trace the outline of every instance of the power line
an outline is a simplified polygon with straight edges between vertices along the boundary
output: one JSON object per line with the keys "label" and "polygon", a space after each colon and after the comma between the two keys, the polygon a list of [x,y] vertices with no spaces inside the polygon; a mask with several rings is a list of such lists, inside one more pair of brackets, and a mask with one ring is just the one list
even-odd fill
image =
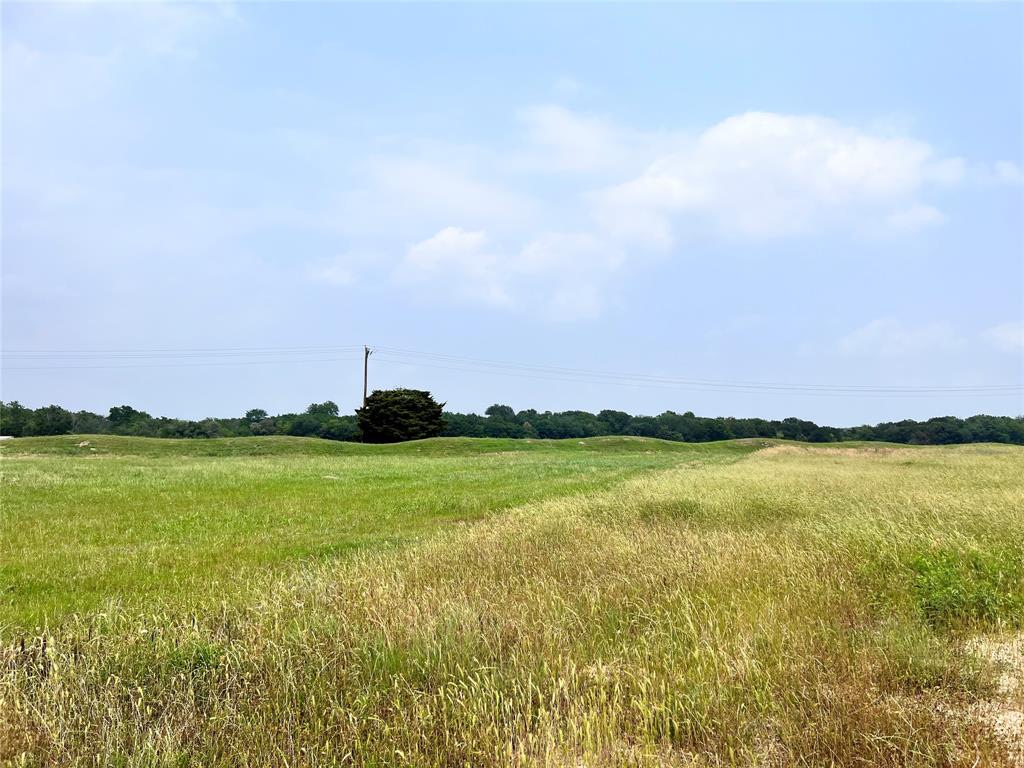
{"label": "power line", "polygon": [[769,382],[736,381],[682,378],[536,365],[489,360],[384,347],[377,347],[378,352],[393,357],[397,360],[418,361],[424,365],[432,361],[489,369],[526,371],[571,377],[576,376],[603,379],[712,387],[718,389],[724,388],[808,391],[834,391],[842,393],[872,392],[889,393],[953,392],[1004,391],[1011,392],[1024,390],[1024,384],[974,385],[921,385],[907,386],[885,385],[797,384]]}
{"label": "power line", "polygon": [[[481,369],[429,362],[394,359],[381,357],[382,362],[390,362],[400,365],[441,369],[445,370],[539,380],[610,385],[636,388],[659,389],[678,391],[722,392],[722,390],[709,385],[692,385],[622,380],[590,379],[583,377],[573,377]],[[1019,397],[1019,393],[1015,391],[979,392],[956,391],[952,392],[859,392],[817,391],[785,392],[774,390],[742,389],[724,390],[736,394],[796,394],[807,397],[826,397],[878,399],[931,399],[953,396]]]}
{"label": "power line", "polygon": [[240,357],[270,355],[309,355],[353,351],[361,348],[356,345],[345,346],[295,347],[209,348],[136,350],[49,350],[27,351],[6,351],[0,354],[4,359],[23,360],[80,360],[136,358],[153,359]]}
{"label": "power line", "polygon": [[[632,387],[753,394],[794,394],[814,396],[862,397],[1019,396],[1024,390],[1024,384],[937,385],[886,385],[770,382],[689,378],[595,370],[512,362],[390,347],[377,347],[372,350],[385,362],[474,373],[543,380],[620,385]],[[341,345],[337,346],[299,346],[97,350],[25,350],[2,352],[5,371],[37,371],[196,367],[247,365],[277,365],[344,362],[363,356],[365,382],[369,348],[364,345]],[[26,363],[42,362],[55,364],[9,366],[6,361]],[[144,362],[125,364],[119,361],[137,361]]]}
{"label": "power line", "polygon": [[270,365],[304,363],[322,363],[345,362],[358,359],[354,356],[342,357],[307,359],[296,359],[217,362],[149,364],[119,365],[57,366],[30,366],[4,367],[3,371],[41,371],[76,370],[131,369],[173,368],[251,365]]}

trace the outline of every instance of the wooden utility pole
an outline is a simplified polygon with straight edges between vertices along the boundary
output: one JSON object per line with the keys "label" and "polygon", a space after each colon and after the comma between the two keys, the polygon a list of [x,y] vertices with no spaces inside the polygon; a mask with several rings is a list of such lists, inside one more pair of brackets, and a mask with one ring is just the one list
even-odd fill
{"label": "wooden utility pole", "polygon": [[363,407],[366,407],[368,391],[368,359],[372,352],[369,347],[364,345],[364,376],[363,399]]}

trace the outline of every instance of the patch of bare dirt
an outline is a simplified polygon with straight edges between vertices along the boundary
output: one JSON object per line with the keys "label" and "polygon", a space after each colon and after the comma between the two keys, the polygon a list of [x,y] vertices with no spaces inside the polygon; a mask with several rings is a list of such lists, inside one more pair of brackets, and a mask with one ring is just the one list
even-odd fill
{"label": "patch of bare dirt", "polygon": [[1012,636],[975,638],[968,645],[968,650],[994,666],[997,673],[996,688],[992,698],[964,707],[959,714],[986,727],[1007,750],[1010,764],[1016,768],[1024,768],[1024,632]]}

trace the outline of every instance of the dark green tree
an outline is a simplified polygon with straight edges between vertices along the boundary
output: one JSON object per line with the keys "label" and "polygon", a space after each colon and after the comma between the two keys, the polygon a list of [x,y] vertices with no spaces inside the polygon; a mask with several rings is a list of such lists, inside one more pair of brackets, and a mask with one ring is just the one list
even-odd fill
{"label": "dark green tree", "polygon": [[278,427],[275,419],[271,418],[266,418],[255,422],[251,423],[250,428],[252,434],[258,436],[263,436],[278,434]]}
{"label": "dark green tree", "polygon": [[23,406],[17,401],[6,403],[0,402],[0,434],[15,437],[26,436],[30,435],[30,423],[32,415],[32,410]]}
{"label": "dark green tree", "polygon": [[109,421],[104,417],[88,411],[81,411],[73,413],[73,421],[71,432],[75,434],[100,434],[109,432],[110,428]]}
{"label": "dark green tree", "polygon": [[486,419],[485,432],[486,436],[495,437],[521,438],[525,436],[524,429],[517,419],[516,413],[509,405],[493,404],[485,410]]}
{"label": "dark green tree", "polygon": [[320,432],[320,436],[326,439],[347,441],[359,439],[359,429],[357,421],[354,416],[344,416],[342,417],[330,418],[323,422]]}
{"label": "dark green tree", "polygon": [[31,424],[32,434],[41,436],[66,434],[70,432],[73,424],[73,418],[70,412],[56,404],[36,409],[33,413]]}
{"label": "dark green tree", "polygon": [[322,425],[321,420],[314,416],[307,414],[300,414],[291,419],[287,428],[287,434],[292,436],[307,437],[315,437],[319,435]]}
{"label": "dark green tree", "polygon": [[360,430],[364,441],[371,443],[387,443],[434,437],[441,434],[445,427],[443,412],[443,403],[437,403],[429,392],[409,389],[376,390],[368,397],[364,407],[356,410]]}
{"label": "dark green tree", "polygon": [[267,419],[269,415],[264,409],[255,408],[247,411],[243,418],[244,421],[250,424]]}
{"label": "dark green tree", "polygon": [[499,421],[508,422],[515,422],[516,418],[515,412],[509,405],[493,404],[485,410],[485,415],[489,418]]}
{"label": "dark green tree", "polygon": [[602,411],[598,414],[598,418],[607,434],[618,435],[627,434],[627,431],[632,421],[633,417],[625,412],[607,409]]}
{"label": "dark green tree", "polygon": [[114,433],[125,435],[144,435],[155,434],[155,428],[151,415],[143,411],[139,411],[128,405],[110,407],[109,413],[107,417]]}
{"label": "dark green tree", "polygon": [[331,417],[337,417],[339,414],[339,409],[336,403],[332,401],[326,401],[323,403],[313,403],[308,406],[305,412],[308,415],[324,418]]}
{"label": "dark green tree", "polygon": [[487,430],[489,426],[488,419],[477,414],[464,414],[448,412],[444,414],[445,426],[444,436],[479,437],[487,436]]}

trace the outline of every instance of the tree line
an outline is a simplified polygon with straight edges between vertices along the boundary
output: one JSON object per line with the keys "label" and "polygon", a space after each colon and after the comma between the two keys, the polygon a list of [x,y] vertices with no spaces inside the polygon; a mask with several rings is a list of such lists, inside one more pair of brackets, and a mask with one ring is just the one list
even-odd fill
{"label": "tree line", "polygon": [[[518,411],[507,405],[494,404],[481,415],[443,412],[443,423],[435,418],[429,432],[413,432],[415,436],[440,433],[445,436],[529,438],[584,438],[605,435],[651,437],[674,441],[697,442],[749,437],[780,438],[812,442],[860,440],[916,444],[943,444],[985,442],[1024,444],[1024,416],[1014,417],[979,415],[963,419],[947,416],[920,421],[908,420],[844,428],[825,426],[797,418],[777,420],[723,417],[712,418],[668,411],[656,416],[634,416],[617,410],[603,410],[596,414],[584,411],[540,412],[531,409]],[[0,404],[0,434],[14,437],[71,434],[109,434],[171,438],[208,438],[237,436],[286,435],[349,441],[384,441],[391,440],[364,415],[362,429],[359,415],[341,415],[335,402],[312,403],[303,412],[271,415],[262,409],[251,409],[238,418],[208,418],[196,421],[155,416],[127,405],[112,407],[106,415],[83,411],[72,412],[54,404],[32,410],[14,401]],[[372,397],[390,397],[393,392],[417,392],[410,389],[376,393]]]}

